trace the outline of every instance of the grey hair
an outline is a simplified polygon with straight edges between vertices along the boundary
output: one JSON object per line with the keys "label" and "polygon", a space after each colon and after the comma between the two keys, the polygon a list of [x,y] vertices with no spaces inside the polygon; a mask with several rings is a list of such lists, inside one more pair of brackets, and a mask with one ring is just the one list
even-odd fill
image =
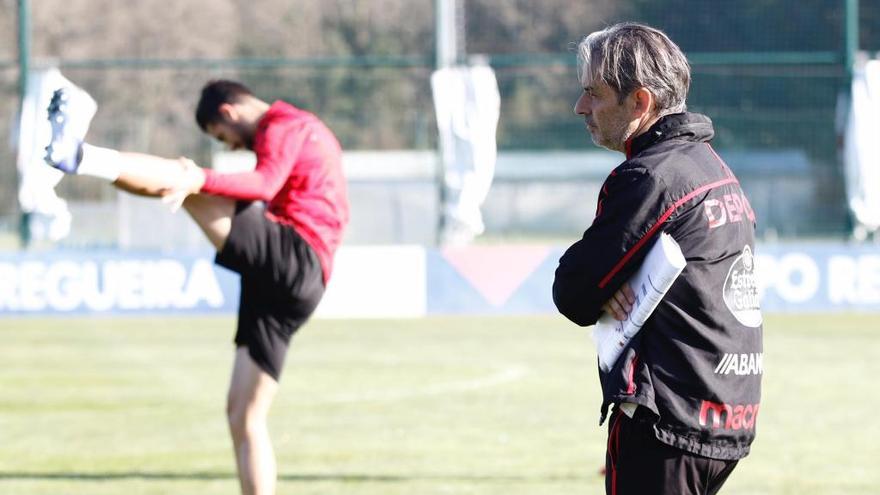
{"label": "grey hair", "polygon": [[585,87],[598,80],[607,84],[616,91],[620,102],[634,90],[644,86],[654,97],[658,116],[686,111],[686,99],[690,84],[690,66],[681,49],[660,30],[637,23],[620,23],[586,36],[579,44],[577,50],[578,72],[581,83]]}

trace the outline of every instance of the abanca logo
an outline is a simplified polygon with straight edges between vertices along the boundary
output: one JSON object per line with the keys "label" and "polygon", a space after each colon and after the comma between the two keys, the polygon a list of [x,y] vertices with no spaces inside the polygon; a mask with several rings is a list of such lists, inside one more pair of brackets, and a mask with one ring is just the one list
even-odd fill
{"label": "abanca logo", "polygon": [[762,315],[760,309],[760,305],[754,258],[750,247],[746,244],[741,255],[735,259],[726,278],[723,289],[723,298],[726,305],[737,320],[744,325],[750,327],[759,327],[762,323]]}

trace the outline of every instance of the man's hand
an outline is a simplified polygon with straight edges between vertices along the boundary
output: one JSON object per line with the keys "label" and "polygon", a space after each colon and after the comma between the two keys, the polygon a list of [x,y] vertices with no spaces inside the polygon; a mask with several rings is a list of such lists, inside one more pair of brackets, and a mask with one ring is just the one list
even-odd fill
{"label": "man's hand", "polygon": [[627,319],[629,313],[632,309],[632,306],[635,302],[635,296],[629,284],[625,283],[606,303],[602,305],[602,309],[609,314],[615,319],[619,321],[623,321]]}
{"label": "man's hand", "polygon": [[182,205],[187,196],[198,193],[204,184],[205,180],[205,172],[191,160],[182,156],[178,161],[181,167],[181,174],[178,183],[173,187],[166,188],[161,191],[162,197],[162,202],[168,206],[172,212],[176,212]]}

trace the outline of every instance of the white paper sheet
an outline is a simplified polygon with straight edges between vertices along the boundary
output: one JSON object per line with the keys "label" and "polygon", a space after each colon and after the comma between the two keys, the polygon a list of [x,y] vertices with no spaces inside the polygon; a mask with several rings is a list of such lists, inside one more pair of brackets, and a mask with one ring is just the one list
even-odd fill
{"label": "white paper sheet", "polygon": [[626,320],[618,321],[606,313],[601,316],[593,330],[593,338],[597,347],[601,370],[606,371],[611,369],[625,347],[638,332],[686,265],[686,261],[678,244],[666,232],[661,234],[637,271],[628,281],[636,297],[636,301]]}

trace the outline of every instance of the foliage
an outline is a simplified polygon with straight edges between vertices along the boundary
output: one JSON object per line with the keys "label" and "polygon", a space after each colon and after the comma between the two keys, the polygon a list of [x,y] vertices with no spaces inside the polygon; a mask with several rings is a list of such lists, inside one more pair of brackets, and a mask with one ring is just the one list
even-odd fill
{"label": "foliage", "polygon": [[[31,0],[33,56],[40,63],[114,59],[202,61],[173,67],[68,67],[64,73],[93,93],[101,106],[89,137],[96,144],[166,156],[186,155],[207,164],[214,145],[198,133],[191,117],[200,86],[208,79],[222,77],[242,79],[266,99],[285,99],[321,115],[337,133],[346,149],[434,148],[436,137],[429,81],[434,51],[434,0],[337,0],[294,2],[279,0],[119,1],[107,0]],[[573,71],[573,46],[589,32],[623,20],[642,21],[664,29],[688,54],[796,51],[843,53],[843,0],[749,0],[723,4],[685,0],[459,0],[464,7],[464,37],[467,53],[493,54],[502,97],[502,114],[497,141],[502,149],[583,149],[593,147],[571,109],[579,90]],[[717,125],[716,146],[740,149],[797,149],[806,151],[817,169],[837,170],[837,133],[835,115],[839,92],[845,89],[846,73],[841,64],[695,64],[690,109],[707,113]],[[16,105],[15,0],[0,0],[0,92],[1,134],[7,134]],[[860,0],[861,47],[880,51],[880,1]],[[15,176],[12,151],[1,147],[0,215],[15,211]],[[66,197],[95,199],[115,194],[93,182],[62,185]],[[229,60],[278,61],[278,66],[256,64],[231,66],[220,62]],[[532,54],[530,61],[512,61],[499,55]],[[314,62],[311,66],[296,65],[304,60]]]}

